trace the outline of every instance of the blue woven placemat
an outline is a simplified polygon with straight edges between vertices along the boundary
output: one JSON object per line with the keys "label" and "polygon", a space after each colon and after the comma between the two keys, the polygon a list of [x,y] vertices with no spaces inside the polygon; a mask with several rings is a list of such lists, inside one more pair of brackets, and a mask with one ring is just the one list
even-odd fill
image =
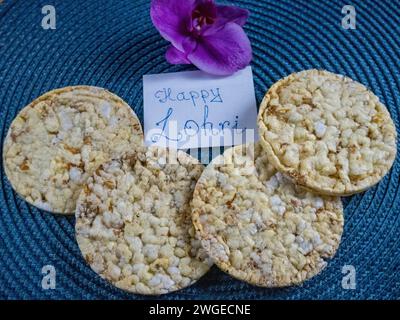
{"label": "blue woven placemat", "polygon": [[[186,66],[171,66],[163,59],[168,43],[162,39],[152,25],[149,16],[149,0],[28,0],[12,1],[6,0],[0,3],[0,126],[2,143],[11,121],[26,104],[48,90],[69,85],[85,84],[105,87],[125,99],[142,119],[142,74],[188,70]],[[389,109],[397,127],[399,129],[400,81],[400,19],[399,0],[351,1],[357,12],[357,30],[344,30],[341,25],[343,1],[319,0],[239,0],[229,2],[250,10],[251,16],[245,29],[251,40],[254,53],[253,68],[257,100],[260,102],[267,88],[280,78],[294,71],[311,68],[320,68],[347,75],[371,88]],[[345,209],[345,227],[342,243],[336,256],[322,273],[301,286],[281,289],[267,289],[257,288],[235,280],[215,268],[195,285],[179,292],[161,297],[168,299],[400,299],[400,275],[399,162],[397,158],[391,171],[377,186],[364,193],[344,199]],[[0,299],[143,299],[143,296],[128,294],[113,287],[94,274],[82,259],[74,237],[74,219],[56,216],[42,212],[24,202],[13,192],[1,167],[0,195]],[[57,14],[57,30],[44,30],[41,26],[42,15],[41,8],[49,4],[55,6]],[[56,290],[42,290],[42,266],[51,264],[56,268]],[[354,265],[356,272],[356,290],[342,289],[343,265]]]}

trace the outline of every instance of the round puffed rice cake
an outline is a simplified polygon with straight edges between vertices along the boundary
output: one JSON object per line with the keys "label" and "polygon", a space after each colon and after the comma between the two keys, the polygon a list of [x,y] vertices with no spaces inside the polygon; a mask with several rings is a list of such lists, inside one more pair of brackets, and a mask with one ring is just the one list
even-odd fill
{"label": "round puffed rice cake", "polygon": [[143,134],[139,120],[130,107],[121,99],[115,95],[101,88],[87,86],[75,86],[55,90],[48,92],[32,102],[19,113],[12,123],[4,143],[3,156],[5,171],[14,189],[28,202],[39,208],[50,212],[64,214],[73,214],[76,207],[76,202],[83,185],[87,179],[99,165],[113,157],[119,156],[134,144],[142,144]]}
{"label": "round puffed rice cake", "polygon": [[202,245],[218,267],[232,276],[257,286],[268,287],[282,287],[301,283],[319,273],[327,264],[326,260],[333,257],[339,245],[343,228],[343,210],[341,200],[337,197],[317,196],[297,186],[274,169],[268,160],[259,143],[229,148],[224,154],[214,159],[204,171],[195,188],[192,205],[192,216],[194,225],[201,240]]}
{"label": "round puffed rice cake", "polygon": [[191,220],[190,203],[195,185],[204,167],[196,159],[181,151],[155,147],[141,147],[134,152],[126,154],[119,160],[114,160],[100,166],[89,180],[79,199],[76,214],[76,238],[83,256],[94,271],[117,287],[133,293],[154,295],[163,294],[184,288],[194,283],[209,270],[212,263],[202,247],[199,240],[195,238],[195,233]]}
{"label": "round puffed rice cake", "polygon": [[347,77],[320,70],[308,70],[292,74],[274,84],[267,92],[261,104],[258,119],[258,123],[261,141],[273,165],[281,172],[289,176],[296,183],[322,194],[338,196],[354,194],[365,190],[378,182],[390,170],[396,155],[396,129],[388,111],[375,95],[363,85]]}

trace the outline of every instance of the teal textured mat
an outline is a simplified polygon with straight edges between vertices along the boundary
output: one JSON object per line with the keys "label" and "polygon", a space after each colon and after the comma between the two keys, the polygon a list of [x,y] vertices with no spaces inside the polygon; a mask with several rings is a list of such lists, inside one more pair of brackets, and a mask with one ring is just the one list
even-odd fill
{"label": "teal textured mat", "polygon": [[[192,67],[170,65],[163,59],[168,43],[161,38],[151,23],[149,16],[149,0],[89,0],[13,1],[7,0],[0,4],[0,126],[2,142],[11,122],[21,108],[43,93],[51,89],[68,85],[85,84],[104,87],[126,99],[142,120],[142,74],[158,73],[188,70]],[[254,53],[253,68],[257,100],[258,104],[270,85],[289,73],[303,69],[320,68],[347,75],[371,88],[389,109],[399,130],[400,82],[400,1],[378,0],[351,1],[357,11],[357,30],[344,30],[341,25],[343,1],[319,0],[239,0],[228,2],[248,9],[252,15],[245,27],[252,43]],[[364,193],[345,199],[345,228],[342,243],[336,256],[322,273],[299,287],[276,289],[257,288],[235,280],[215,268],[195,285],[173,294],[165,295],[162,299],[400,299],[400,263],[399,174],[400,164],[397,158],[391,171],[380,184]],[[125,293],[113,287],[94,274],[82,259],[74,238],[74,218],[57,217],[40,211],[26,203],[14,193],[1,168],[0,192],[0,299],[142,299],[147,297]],[[40,25],[42,17],[41,8],[47,4],[54,5],[57,11],[57,30],[43,30]],[[56,272],[56,290],[43,290],[41,268],[47,264],[54,265]],[[356,290],[342,289],[343,265],[353,265],[356,270]]]}

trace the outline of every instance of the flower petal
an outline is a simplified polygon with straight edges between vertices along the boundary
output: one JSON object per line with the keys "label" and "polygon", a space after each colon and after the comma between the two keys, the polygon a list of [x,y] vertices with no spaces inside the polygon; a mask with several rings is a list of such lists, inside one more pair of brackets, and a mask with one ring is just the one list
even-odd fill
{"label": "flower petal", "polygon": [[189,34],[192,22],[192,13],[195,4],[195,0],[152,0],[150,12],[151,18],[154,25],[160,33],[166,40],[171,42],[174,46],[180,50],[182,50],[182,42]]}
{"label": "flower petal", "polygon": [[217,7],[214,2],[213,0],[197,0],[195,3],[194,12],[192,13],[196,14],[197,13],[204,17],[208,17],[214,19],[216,18],[217,12]]}
{"label": "flower petal", "polygon": [[241,26],[243,26],[246,22],[249,15],[249,11],[238,7],[232,6],[217,6],[217,19],[218,23],[224,22],[223,23],[233,22]]}
{"label": "flower petal", "polygon": [[197,6],[207,4],[215,5],[215,1],[213,0],[195,0],[195,5]]}
{"label": "flower petal", "polygon": [[252,51],[250,42],[242,27],[235,23],[232,22],[227,24],[217,32],[207,33],[197,40],[197,46],[192,52],[188,54],[188,60],[200,69],[208,73],[218,75],[230,75],[237,71],[246,67],[250,62],[252,58]]}
{"label": "flower petal", "polygon": [[167,50],[166,55],[166,59],[169,63],[174,64],[189,64],[191,63],[187,58],[185,53],[177,49],[173,46],[170,46]]}
{"label": "flower petal", "polygon": [[238,7],[230,6],[218,6],[217,10],[217,16],[215,21],[213,24],[204,26],[201,31],[201,34],[205,35],[209,35],[213,33],[217,32],[224,27],[227,23],[232,22],[242,26],[245,24],[247,19],[249,15],[249,11]]}

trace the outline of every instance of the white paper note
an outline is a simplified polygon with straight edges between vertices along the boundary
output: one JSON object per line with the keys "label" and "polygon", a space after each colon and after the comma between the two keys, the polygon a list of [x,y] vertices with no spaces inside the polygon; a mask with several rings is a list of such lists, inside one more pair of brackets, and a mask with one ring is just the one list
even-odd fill
{"label": "white paper note", "polygon": [[251,67],[248,67],[228,77],[213,76],[200,71],[194,71],[164,74],[146,75],[143,78],[144,102],[144,125],[146,145],[155,145],[173,147],[180,149],[236,145],[255,141],[257,137],[256,123],[257,111]]}

